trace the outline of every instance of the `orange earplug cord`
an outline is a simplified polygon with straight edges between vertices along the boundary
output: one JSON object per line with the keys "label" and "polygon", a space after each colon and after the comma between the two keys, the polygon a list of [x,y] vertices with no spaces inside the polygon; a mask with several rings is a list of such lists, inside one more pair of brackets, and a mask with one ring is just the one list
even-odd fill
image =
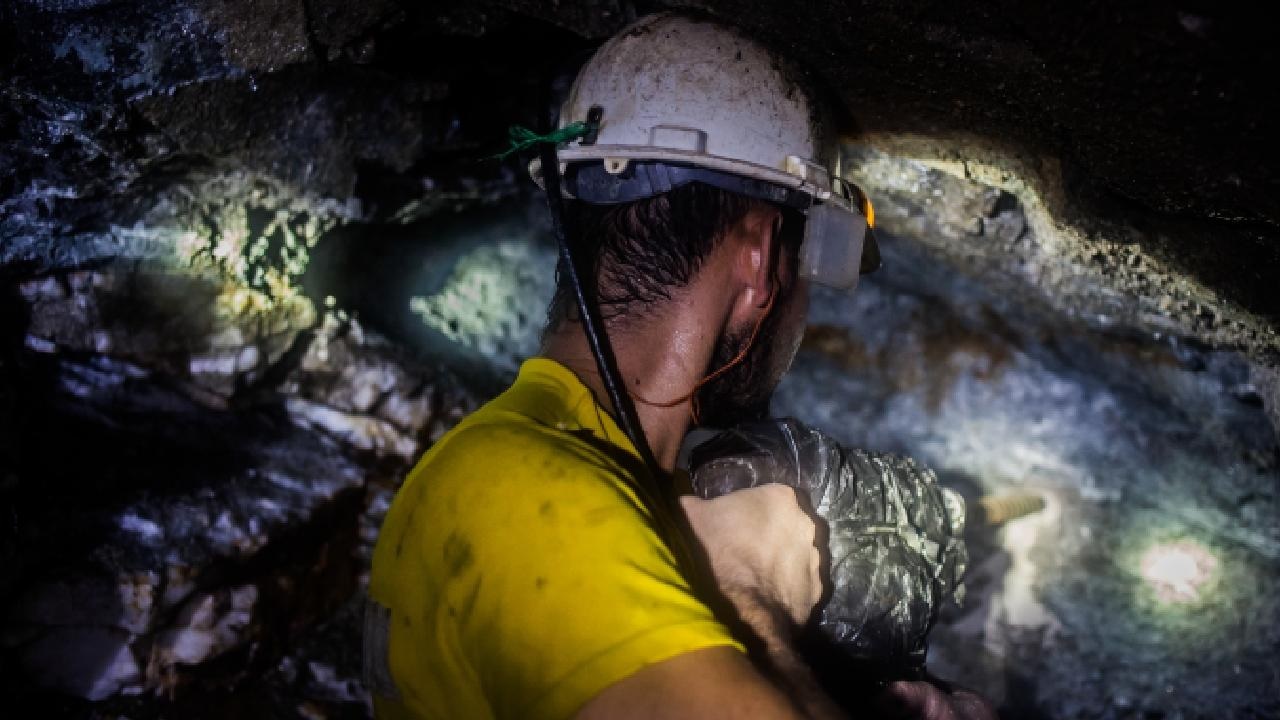
{"label": "orange earplug cord", "polygon": [[779,284],[775,276],[769,297],[758,320],[755,325],[747,342],[735,357],[713,372],[702,378],[688,393],[669,401],[653,401],[628,388],[627,392],[636,401],[651,407],[668,408],[675,407],[687,401],[691,401],[691,416],[696,426],[700,422],[698,401],[696,395],[704,386],[720,377],[743,361],[755,343],[760,330],[773,308],[777,294]]}

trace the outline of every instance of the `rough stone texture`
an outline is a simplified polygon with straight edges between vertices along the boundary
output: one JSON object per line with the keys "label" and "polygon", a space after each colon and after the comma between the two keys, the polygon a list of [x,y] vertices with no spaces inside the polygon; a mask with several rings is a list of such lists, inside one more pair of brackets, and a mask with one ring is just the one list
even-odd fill
{"label": "rough stone texture", "polygon": [[[1000,705],[1004,717],[1265,717],[1280,711],[1272,647],[1280,637],[1275,579],[1280,576],[1280,449],[1250,379],[1250,365],[1239,356],[1054,316],[993,285],[959,274],[929,239],[884,236],[886,268],[851,295],[816,294],[804,349],[779,391],[773,410],[814,424],[857,446],[912,455],[937,470],[941,481],[973,499],[985,494],[1029,490],[1046,498],[1046,510],[1000,528],[971,526],[967,601],[943,616],[929,657],[933,671],[980,689]],[[1185,604],[1162,602],[1142,574],[1143,554],[1159,543],[1195,541],[1215,557],[1219,568],[1196,600]]]}
{"label": "rough stone texture", "polygon": [[1167,253],[1182,272],[1274,323],[1280,311],[1267,270],[1280,259],[1275,239],[1279,220],[1275,99],[1266,68],[1275,66],[1277,52],[1259,10],[1196,8],[1159,3],[1121,8],[1103,1],[1051,6],[986,2],[947,9],[920,2],[772,3],[755,0],[695,0],[682,3],[747,25],[818,70],[847,102],[862,130],[883,136],[920,136],[932,140],[932,148],[915,143],[920,158],[984,160],[981,145],[1000,147],[1006,171],[1011,158],[1025,158],[1043,167],[1058,163],[1063,190],[1057,217],[1093,232],[1110,221],[1136,232],[1106,232],[1112,242],[1134,242],[1149,252]]}
{"label": "rough stone texture", "polygon": [[414,462],[423,448],[477,407],[473,396],[450,375],[438,372],[430,374],[401,349],[378,336],[366,333],[359,323],[343,316],[328,314],[296,368],[278,390],[289,398],[285,404],[293,421],[305,427],[314,427],[354,448],[380,456],[393,455],[408,463]]}
{"label": "rough stone texture", "polygon": [[[6,538],[3,631],[6,686],[16,691],[25,677],[38,688],[139,710],[119,694],[160,692],[190,701],[207,687],[242,688],[244,671],[270,663],[297,639],[296,633],[351,595],[366,568],[378,527],[405,468],[424,447],[477,405],[458,381],[425,368],[339,310],[316,320],[313,306],[292,285],[288,261],[267,268],[245,250],[256,242],[247,221],[257,209],[281,227],[277,245],[305,252],[308,222],[295,217],[317,206],[279,201],[271,183],[227,181],[222,176],[175,208],[162,201],[130,230],[153,256],[114,260],[96,269],[44,275],[12,284],[6,314],[6,425],[21,416],[25,425],[6,433],[7,490],[14,512],[13,534]],[[310,710],[363,703],[358,685],[346,686],[304,647],[290,655],[304,670],[273,678],[259,690],[268,701],[290,692]],[[78,439],[69,468],[46,460],[68,442],[68,432]],[[192,209],[203,222],[175,229],[170,221]],[[60,544],[70,525],[97,529]],[[69,498],[50,498],[47,482],[63,488]]]}
{"label": "rough stone texture", "polygon": [[[551,273],[549,244],[517,159],[489,162],[512,122],[536,127],[549,105],[545,83],[572,70],[596,41],[649,9],[692,6],[757,31],[824,77],[853,112],[860,131],[848,148],[853,174],[878,203],[892,268],[849,301],[829,298],[780,403],[851,443],[923,457],[969,494],[1034,483],[1053,499],[1045,513],[970,540],[988,553],[969,581],[975,604],[948,618],[935,663],[990,691],[1013,717],[1275,715],[1276,448],[1280,428],[1275,281],[1280,235],[1273,78],[1277,50],[1258,11],[1089,2],[1058,6],[985,1],[948,8],[920,2],[517,0],[453,3],[22,0],[0,6],[0,551],[0,667],[7,684],[42,685],[42,715],[228,717],[365,716],[368,702],[355,679],[356,591],[377,529],[407,463],[503,380],[533,347]],[[1222,571],[1209,600],[1185,609],[1157,605],[1132,569],[1145,542],[1191,536],[1218,556]]]}
{"label": "rough stone texture", "polygon": [[1251,369],[1251,379],[1259,397],[1267,412],[1279,440],[1280,438],[1280,370],[1256,366]]}
{"label": "rough stone texture", "polygon": [[[282,197],[279,186],[254,175],[232,173],[164,192],[133,226],[114,232],[137,241],[94,269],[37,275],[8,284],[4,301],[3,384],[6,529],[0,549],[6,570],[0,580],[0,655],[6,692],[38,690],[95,701],[119,701],[132,713],[153,694],[193,697],[190,686],[236,688],[250,671],[272,666],[308,625],[328,616],[360,587],[380,519],[408,462],[476,404],[456,380],[416,361],[340,312],[319,313],[292,283],[318,230],[346,206]],[[321,700],[325,677],[323,669],[311,671]],[[255,243],[277,251],[266,263]]]}
{"label": "rough stone texture", "polygon": [[308,41],[307,4],[293,0],[271,0],[259,3],[252,14],[243,13],[234,3],[227,0],[209,0],[197,5],[199,14],[209,26],[209,32],[223,44],[226,58],[237,67],[250,71],[270,72],[284,66],[309,61],[312,50]]}
{"label": "rough stone texture", "polygon": [[[99,700],[123,689],[174,689],[182,669],[252,643],[276,644],[288,640],[288,625],[323,613],[355,587],[354,561],[344,559],[354,545],[363,474],[340,450],[269,416],[211,411],[142,367],[93,355],[79,362],[68,357],[33,358],[23,377],[29,382],[46,377],[49,387],[23,387],[20,403],[28,410],[19,455],[11,465],[12,524],[5,545],[2,622],[6,663],[19,672],[6,674],[7,693],[35,685]],[[66,665],[67,650],[78,662]]]}
{"label": "rough stone texture", "polygon": [[112,225],[99,235],[71,238],[65,245],[84,256],[56,256],[47,252],[59,242],[37,234],[13,237],[4,247],[10,268],[32,267],[30,279],[17,281],[16,290],[27,304],[30,323],[25,332],[40,342],[50,342],[72,351],[101,353],[153,364],[225,398],[261,380],[316,321],[314,306],[289,283],[305,266],[309,249],[323,229],[351,213],[349,205],[289,197],[279,184],[250,172],[196,174],[156,192],[127,226]]}
{"label": "rough stone texture", "polygon": [[[1114,320],[1116,306],[1152,305],[1119,320],[1244,350],[1260,361],[1276,364],[1275,307],[1266,269],[1276,263],[1276,220],[1269,144],[1246,142],[1275,122],[1251,97],[1265,97],[1266,44],[1254,41],[1248,18],[1221,18],[1169,8],[1117,11],[1102,3],[1073,7],[1069,18],[1038,8],[979,7],[972,12],[931,14],[913,5],[870,3],[853,10],[818,2],[784,10],[767,3],[741,1],[689,4],[766,32],[771,41],[812,65],[847,101],[863,131],[862,146],[978,179],[1016,195],[1058,275],[1086,271],[1074,284],[1098,297],[1072,311]],[[42,205],[62,240],[47,251],[94,256],[67,243],[69,226],[102,207],[91,200],[127,183],[141,192],[159,157],[181,164],[196,158],[235,162],[323,196],[363,196],[375,212],[411,219],[440,208],[442,193],[430,192],[451,175],[449,152],[496,142],[506,121],[535,119],[540,103],[526,81],[571,64],[581,44],[558,42],[552,57],[519,25],[527,14],[590,38],[602,37],[637,15],[632,5],[579,0],[550,7],[535,3],[466,3],[435,11],[409,11],[383,4],[271,3],[246,8],[212,0],[163,12],[141,2],[128,8],[137,30],[98,22],[101,8],[74,6],[79,12],[39,12],[40,5],[20,5],[13,16],[37,30],[18,37],[10,95],[28,123],[46,116],[45,127],[23,129],[23,135],[58,140],[59,153],[86,166],[76,177],[117,179],[109,186],[96,182],[34,183],[21,195],[39,219]],[[466,52],[458,37],[478,36],[470,52],[503,44],[525,63],[446,69],[435,60]],[[69,67],[53,86],[31,86],[49,64]],[[891,201],[895,186],[862,174],[874,196]],[[922,27],[910,47],[902,45],[900,27]],[[192,61],[179,64],[165,51],[179,46]],[[496,80],[508,93],[489,93]],[[1143,132],[1115,133],[1122,124]],[[125,102],[93,106],[114,96]]]}
{"label": "rough stone texture", "polygon": [[346,198],[354,192],[357,162],[377,162],[402,172],[420,151],[417,146],[421,141],[416,110],[422,103],[436,99],[440,89],[429,84],[413,85],[364,68],[330,69],[296,65],[253,79],[229,78],[176,89],[168,94],[139,99],[134,107],[171,143],[173,153],[236,160],[290,184],[324,196]]}
{"label": "rough stone texture", "polygon": [[[1162,336],[1195,338],[1215,347],[1244,350],[1262,363],[1273,364],[1280,355],[1280,337],[1273,323],[1242,308],[1223,293],[1200,284],[1172,265],[1166,252],[1130,241],[1119,242],[1056,219],[1028,176],[1000,174],[997,167],[983,165],[976,151],[967,162],[922,162],[860,146],[850,146],[845,157],[854,180],[875,198],[879,226],[895,234],[919,239],[936,256],[972,278],[1053,312],[1101,330],[1120,328]],[[888,144],[901,151],[913,145],[897,140]]]}
{"label": "rough stone texture", "polygon": [[[434,439],[476,405],[454,380],[431,374],[353,323],[329,315],[279,388],[291,398],[282,404],[261,400],[237,410],[211,410],[206,397],[161,369],[149,369],[52,339],[27,335],[25,350],[6,358],[8,398],[24,411],[25,424],[9,436],[5,493],[13,514],[2,545],[5,573],[0,579],[0,637],[7,691],[18,691],[24,678],[35,686],[93,700],[146,691],[173,693],[193,680],[233,688],[245,670],[273,663],[307,625],[332,613],[361,583],[374,537],[396,483],[422,444]],[[229,673],[212,660],[233,657]],[[326,419],[319,432],[310,432],[319,413]]]}
{"label": "rough stone texture", "polygon": [[538,350],[546,307],[552,295],[556,252],[542,202],[512,201],[500,207],[483,207],[400,223],[345,227],[316,248],[302,284],[308,297],[329,299],[386,336],[464,374],[470,385],[498,391],[512,378],[521,361]]}

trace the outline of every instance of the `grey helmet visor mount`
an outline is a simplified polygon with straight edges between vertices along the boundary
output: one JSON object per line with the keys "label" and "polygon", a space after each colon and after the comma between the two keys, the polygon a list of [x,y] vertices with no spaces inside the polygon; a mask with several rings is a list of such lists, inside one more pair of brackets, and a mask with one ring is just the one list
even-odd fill
{"label": "grey helmet visor mount", "polygon": [[571,197],[593,204],[619,204],[650,198],[690,183],[697,182],[797,210],[806,217],[803,242],[801,246],[799,275],[819,284],[851,291],[861,275],[873,272],[881,266],[878,243],[869,222],[857,209],[857,201],[847,183],[838,183],[848,205],[823,202],[801,190],[717,170],[658,161],[632,160],[621,173],[612,173],[600,162],[574,163],[565,168],[564,188]]}

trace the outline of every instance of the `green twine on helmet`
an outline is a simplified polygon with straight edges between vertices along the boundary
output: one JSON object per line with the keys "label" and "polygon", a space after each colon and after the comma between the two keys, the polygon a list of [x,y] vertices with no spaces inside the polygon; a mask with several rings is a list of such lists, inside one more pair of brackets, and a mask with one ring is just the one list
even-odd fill
{"label": "green twine on helmet", "polygon": [[597,128],[597,124],[584,121],[576,121],[544,135],[540,135],[529,129],[521,126],[512,126],[509,130],[510,145],[506,151],[490,157],[501,160],[541,143],[550,143],[561,144],[584,137],[590,134]]}

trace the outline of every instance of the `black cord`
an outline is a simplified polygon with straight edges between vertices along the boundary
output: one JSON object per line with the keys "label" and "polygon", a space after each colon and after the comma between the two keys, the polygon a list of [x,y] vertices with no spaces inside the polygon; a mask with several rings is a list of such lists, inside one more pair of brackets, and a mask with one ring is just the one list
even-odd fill
{"label": "black cord", "polygon": [[553,142],[540,143],[541,174],[550,212],[552,227],[559,249],[561,264],[574,294],[582,326],[606,391],[615,410],[619,424],[639,453],[642,460],[656,481],[663,476],[645,436],[634,407],[620,379],[616,361],[596,305],[589,300],[582,284],[580,273],[566,233],[558,156]]}

